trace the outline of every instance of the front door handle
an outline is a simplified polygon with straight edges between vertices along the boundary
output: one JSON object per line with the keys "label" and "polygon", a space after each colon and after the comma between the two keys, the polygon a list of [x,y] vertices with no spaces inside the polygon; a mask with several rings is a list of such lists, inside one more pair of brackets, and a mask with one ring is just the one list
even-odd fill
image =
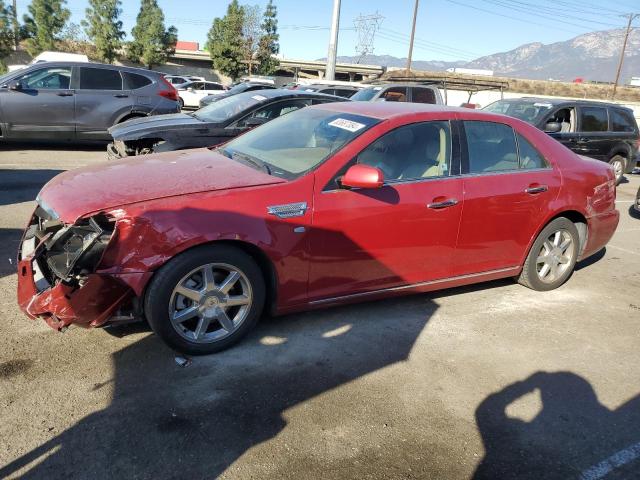
{"label": "front door handle", "polygon": [[427,207],[431,209],[441,209],[450,207],[454,206],[458,204],[458,200],[453,198],[438,202],[435,202],[427,204]]}
{"label": "front door handle", "polygon": [[524,190],[526,191],[525,192],[529,194],[535,194],[542,193],[548,191],[548,187],[546,185],[542,185],[534,186],[533,185]]}
{"label": "front door handle", "polygon": [[59,92],[58,91],[57,96],[65,97],[69,96],[73,96],[73,92]]}

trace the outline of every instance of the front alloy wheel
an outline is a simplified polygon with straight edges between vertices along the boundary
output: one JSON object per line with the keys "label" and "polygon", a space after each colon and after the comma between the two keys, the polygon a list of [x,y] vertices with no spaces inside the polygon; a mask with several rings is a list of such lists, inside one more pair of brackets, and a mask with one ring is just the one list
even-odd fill
{"label": "front alloy wheel", "polygon": [[169,305],[169,317],[176,332],[188,341],[198,343],[208,343],[225,338],[237,330],[245,320],[250,310],[252,299],[251,287],[245,274],[236,267],[225,264],[214,263],[198,267],[190,272],[181,279],[173,290]]}
{"label": "front alloy wheel", "polygon": [[145,297],[144,312],[151,327],[169,346],[181,352],[194,355],[214,353],[229,347],[248,333],[261,315],[265,299],[265,286],[263,274],[253,259],[241,250],[231,246],[222,244],[198,247],[180,254],[163,266],[152,278]]}

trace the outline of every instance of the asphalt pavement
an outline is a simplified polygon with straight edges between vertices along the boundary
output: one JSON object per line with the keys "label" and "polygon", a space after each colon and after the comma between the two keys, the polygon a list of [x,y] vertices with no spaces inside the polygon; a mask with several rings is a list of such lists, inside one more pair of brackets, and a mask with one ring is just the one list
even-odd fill
{"label": "asphalt pavement", "polygon": [[137,478],[142,479],[536,479],[640,479],[640,220],[629,212],[640,178],[631,174],[618,191],[619,229],[604,252],[580,264],[569,282],[554,292],[536,293],[508,280],[426,294],[267,319],[242,343],[222,354],[180,360],[142,324],[89,331],[74,327],[62,334],[24,316],[16,305],[15,251],[40,185],[62,170],[105,161],[104,148],[0,145],[0,478],[85,479]]}

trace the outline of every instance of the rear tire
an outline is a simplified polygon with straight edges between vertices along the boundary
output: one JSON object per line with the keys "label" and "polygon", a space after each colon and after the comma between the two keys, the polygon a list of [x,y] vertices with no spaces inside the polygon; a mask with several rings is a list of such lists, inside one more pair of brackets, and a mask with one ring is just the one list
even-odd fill
{"label": "rear tire", "polygon": [[246,335],[257,322],[262,312],[265,300],[265,284],[261,271],[252,258],[240,250],[226,245],[215,245],[195,248],[177,256],[161,268],[154,276],[146,293],[144,307],[145,315],[152,329],[172,348],[185,354],[204,355],[220,351],[230,347]]}
{"label": "rear tire", "polygon": [[609,160],[609,164],[613,167],[615,176],[616,185],[619,185],[622,180],[626,171],[627,161],[625,158],[620,155],[616,155]]}
{"label": "rear tire", "polygon": [[180,110],[184,109],[184,100],[180,97],[178,97],[178,101]]}
{"label": "rear tire", "polygon": [[564,217],[560,217],[550,222],[540,233],[534,242],[526,259],[521,273],[517,282],[536,291],[547,291],[557,288],[567,281],[574,269],[580,249],[579,236],[577,229],[573,222]]}

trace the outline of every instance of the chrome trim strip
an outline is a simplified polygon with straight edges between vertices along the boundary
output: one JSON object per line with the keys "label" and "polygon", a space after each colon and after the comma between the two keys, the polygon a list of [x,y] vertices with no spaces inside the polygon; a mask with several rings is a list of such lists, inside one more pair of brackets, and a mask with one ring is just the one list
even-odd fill
{"label": "chrome trim strip", "polygon": [[484,276],[516,270],[521,267],[518,266],[517,266],[477,273],[463,275],[455,277],[451,277],[435,280],[400,286],[358,293],[342,296],[316,300],[309,302],[310,305],[316,305],[320,304],[331,303],[348,299],[374,295],[387,292],[401,291],[424,286],[435,285],[447,282]]}

